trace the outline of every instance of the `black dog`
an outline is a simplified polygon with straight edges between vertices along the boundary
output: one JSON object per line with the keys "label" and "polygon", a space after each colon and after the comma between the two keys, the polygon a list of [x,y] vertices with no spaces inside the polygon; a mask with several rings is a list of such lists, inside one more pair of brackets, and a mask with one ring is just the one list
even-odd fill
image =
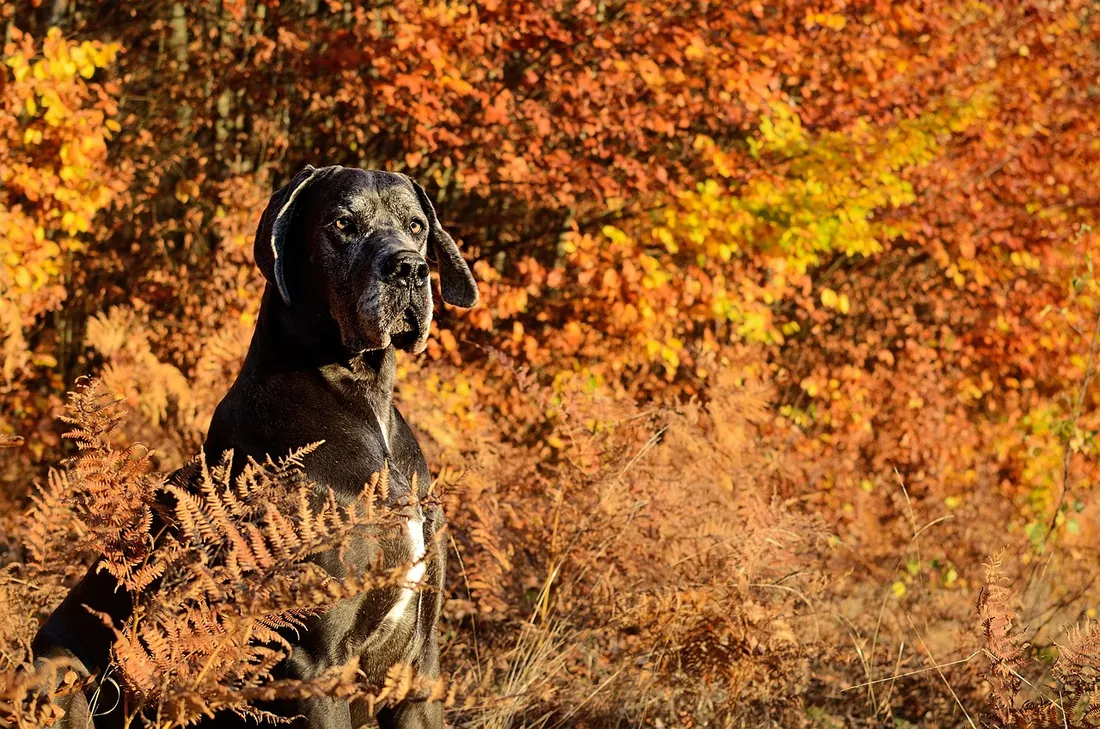
{"label": "black dog", "polygon": [[[412,432],[392,403],[396,348],[419,352],[425,348],[433,309],[427,256],[431,251],[438,263],[443,301],[467,308],[477,303],[478,289],[452,238],[443,229],[423,188],[401,174],[337,167],[304,170],[273,195],[259,225],[254,247],[256,262],[268,280],[254,337],[238,378],[216,410],[204,449],[211,461],[233,448],[236,462],[282,455],[309,443],[325,442],[304,461],[307,476],[346,503],[359,497],[365,482],[388,463],[392,495],[407,494],[414,479],[422,498],[431,480],[426,462]],[[439,507],[418,508],[407,521],[408,539],[384,557],[392,565],[411,564],[404,586],[371,591],[333,606],[298,637],[284,671],[288,677],[308,679],[357,655],[368,677],[380,682],[394,663],[412,663],[421,675],[438,676],[437,624],[447,555],[437,536],[445,522]],[[114,578],[93,568],[42,627],[32,646],[39,659],[64,656],[78,660],[92,674],[104,672],[109,662],[111,635],[83,606],[111,615],[118,626],[131,611],[128,595],[115,587]],[[298,726],[355,729],[369,720],[362,707],[330,699],[309,699],[285,708]],[[411,699],[377,714],[381,727],[442,727],[441,706]],[[70,700],[64,722],[71,727],[88,727],[89,709],[82,696]],[[122,711],[116,710],[94,718],[97,727],[118,726]],[[334,575],[344,569],[335,555],[323,555],[319,562]],[[240,724],[239,716],[219,713],[212,725]]]}

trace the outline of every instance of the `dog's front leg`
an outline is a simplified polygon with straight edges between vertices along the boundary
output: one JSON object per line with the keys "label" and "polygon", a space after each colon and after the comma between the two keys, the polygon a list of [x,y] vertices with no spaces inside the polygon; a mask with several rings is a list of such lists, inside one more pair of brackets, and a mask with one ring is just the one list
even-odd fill
{"label": "dog's front leg", "polygon": [[325,697],[315,697],[301,701],[300,712],[305,719],[304,726],[308,729],[352,729],[351,715],[348,701]]}
{"label": "dog's front leg", "polygon": [[[291,726],[295,729],[353,729],[348,700],[321,696],[290,701],[276,702],[272,707],[264,707],[278,716],[286,717],[297,716]],[[275,672],[278,679],[284,677],[307,682],[319,678],[326,666],[315,658],[318,638],[324,634],[324,615],[317,622],[311,624],[302,636],[303,642],[295,646],[284,667]]]}
{"label": "dog's front leg", "polygon": [[370,712],[367,702],[359,700],[351,702],[351,729],[359,729],[371,725],[372,719],[377,718],[379,729],[389,729],[393,727],[403,729],[441,729],[443,725],[443,708],[440,702],[429,702],[410,698],[390,707],[383,708],[374,715]]}
{"label": "dog's front leg", "polygon": [[[87,678],[88,674],[74,654],[56,647],[46,655],[35,659],[35,669],[41,677],[40,691],[44,694],[52,694],[58,687],[62,674],[66,670],[75,670],[81,678]],[[64,712],[63,716],[52,725],[56,729],[84,729],[94,726],[88,700],[83,691],[75,691],[67,695],[55,699],[54,703]],[[51,665],[51,661],[64,661],[67,666],[59,670],[56,665]]]}
{"label": "dog's front leg", "polygon": [[405,700],[393,706],[381,710],[378,715],[378,722],[380,729],[441,729],[443,725],[443,708],[441,702],[429,702],[421,700]]}
{"label": "dog's front leg", "polygon": [[379,710],[376,715],[371,713],[367,702],[359,700],[351,702],[351,725],[353,729],[371,726],[373,720],[376,716],[379,729],[399,728],[404,729],[441,729],[443,725],[443,708],[440,702],[428,702],[411,698],[389,707]]}
{"label": "dog's front leg", "polygon": [[[353,701],[351,705],[351,727],[355,729],[370,725],[372,719],[376,716],[379,729],[440,729],[444,726],[443,715],[443,703],[439,701],[426,701],[422,694],[413,694],[393,705],[382,708],[373,717],[366,701]],[[433,635],[424,650],[418,671],[421,676],[433,679],[439,679],[438,646],[436,637]]]}
{"label": "dog's front leg", "polygon": [[[427,701],[421,696],[412,695],[392,706],[381,709],[378,713],[377,718],[380,729],[440,729],[444,726],[443,715],[443,703],[439,701]],[[429,679],[438,679],[440,675],[438,638],[434,630],[434,620],[431,631],[422,652],[417,670],[419,675]]]}

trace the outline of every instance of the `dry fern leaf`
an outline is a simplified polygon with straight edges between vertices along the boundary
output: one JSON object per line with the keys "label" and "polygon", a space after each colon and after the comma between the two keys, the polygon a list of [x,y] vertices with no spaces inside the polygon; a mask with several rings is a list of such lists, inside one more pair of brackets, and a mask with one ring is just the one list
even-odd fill
{"label": "dry fern leaf", "polygon": [[1015,595],[1007,586],[1008,581],[1002,567],[1002,559],[1000,555],[989,559],[985,565],[985,583],[981,589],[976,604],[976,613],[986,644],[985,653],[989,663],[989,671],[985,676],[992,688],[989,698],[990,713],[1002,724],[1009,725],[1015,721],[1021,710],[1016,706],[1021,684],[1021,671],[1027,662],[1026,654],[1027,646],[1013,628],[1016,617],[1014,606]]}
{"label": "dry fern leaf", "polygon": [[23,437],[17,435],[0,432],[0,448],[12,448],[21,446],[24,441]]}
{"label": "dry fern leaf", "polygon": [[91,682],[91,678],[81,678],[82,667],[75,661],[64,658],[40,662],[37,666],[27,663],[19,666],[14,670],[0,673],[0,726],[22,729],[37,729],[54,724],[64,713],[57,703],[57,699],[86,688]]}

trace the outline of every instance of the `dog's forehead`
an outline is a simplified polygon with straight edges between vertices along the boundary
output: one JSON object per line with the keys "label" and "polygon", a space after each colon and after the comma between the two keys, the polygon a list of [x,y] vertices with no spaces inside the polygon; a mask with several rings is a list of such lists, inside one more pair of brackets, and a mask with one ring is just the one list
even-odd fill
{"label": "dog's forehead", "polygon": [[402,175],[380,170],[367,170],[355,168],[344,168],[335,176],[333,193],[330,197],[334,203],[368,213],[384,210],[419,209],[419,202],[410,181]]}

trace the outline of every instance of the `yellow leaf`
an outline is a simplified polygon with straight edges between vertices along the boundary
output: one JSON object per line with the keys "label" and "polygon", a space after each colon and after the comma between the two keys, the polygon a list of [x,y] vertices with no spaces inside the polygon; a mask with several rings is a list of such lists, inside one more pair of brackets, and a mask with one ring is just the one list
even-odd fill
{"label": "yellow leaf", "polygon": [[835,291],[829,288],[826,288],[821,291],[820,297],[821,303],[826,307],[832,309],[837,308],[838,302],[838,296]]}
{"label": "yellow leaf", "polygon": [[700,60],[706,56],[706,46],[700,40],[696,39],[685,49],[685,57],[689,60]]}
{"label": "yellow leaf", "polygon": [[451,330],[447,329],[440,330],[439,336],[440,342],[444,350],[448,352],[454,352],[457,348],[457,342]]}
{"label": "yellow leaf", "polygon": [[32,363],[39,367],[52,368],[57,366],[57,359],[51,355],[44,353],[34,353],[31,358]]}
{"label": "yellow leaf", "polygon": [[715,145],[714,140],[710,137],[701,134],[697,135],[693,143],[693,148],[696,150],[712,149]]}
{"label": "yellow leaf", "polygon": [[899,581],[894,581],[891,587],[892,592],[896,598],[900,598],[904,596],[906,592],[906,586],[903,582]]}

